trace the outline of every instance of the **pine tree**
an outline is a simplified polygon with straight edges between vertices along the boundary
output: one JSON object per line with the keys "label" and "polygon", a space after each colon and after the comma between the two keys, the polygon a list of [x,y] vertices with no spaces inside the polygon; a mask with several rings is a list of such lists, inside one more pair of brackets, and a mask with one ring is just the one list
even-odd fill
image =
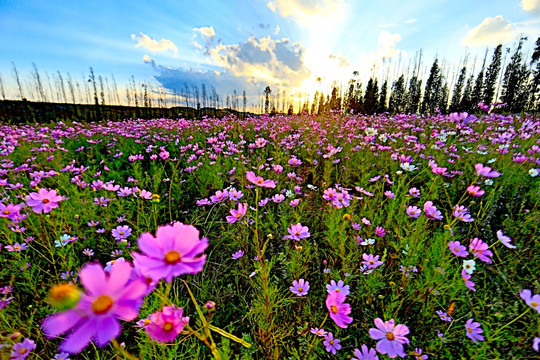
{"label": "pine tree", "polygon": [[378,108],[377,113],[383,113],[387,111],[386,103],[387,101],[387,81],[385,80],[381,88],[381,90],[378,102]]}
{"label": "pine tree", "polygon": [[405,78],[403,74],[397,79],[399,80],[393,82],[389,103],[389,111],[393,113],[401,113],[405,111],[407,96],[405,86]]}
{"label": "pine tree", "polygon": [[472,95],[473,87],[474,76],[471,74],[467,81],[467,83],[460,102],[459,107],[461,111],[469,111],[472,107],[472,103],[471,99]]}
{"label": "pine tree", "polygon": [[318,112],[318,114],[322,114],[326,111],[325,100],[324,94],[322,91],[319,97]]}
{"label": "pine tree", "polygon": [[501,66],[502,49],[502,45],[500,43],[495,49],[493,54],[492,61],[486,71],[483,91],[482,98],[482,102],[485,104],[489,104],[493,101],[497,101],[497,99],[493,99],[495,92],[496,84],[499,73]]}
{"label": "pine tree", "polygon": [[267,86],[264,91],[265,95],[265,103],[264,108],[265,114],[268,114],[270,102],[269,104],[269,95],[272,92],[269,86]]}
{"label": "pine tree", "polygon": [[430,74],[426,83],[424,91],[424,96],[421,108],[421,113],[433,113],[438,103],[438,96],[440,92],[440,88],[442,85],[442,77],[438,63],[438,59],[436,58],[431,68]]}
{"label": "pine tree", "polygon": [[378,105],[378,96],[379,91],[378,86],[377,79],[370,78],[367,85],[365,98],[364,105],[364,110],[366,114],[373,114],[377,111]]}
{"label": "pine tree", "polygon": [[536,109],[540,106],[540,36],[536,42],[536,46],[531,57],[531,61],[530,63],[532,67],[536,62],[536,67],[533,71],[533,77],[531,83],[531,90],[530,88],[531,97],[529,105],[529,108]]}
{"label": "pine tree", "polygon": [[458,79],[454,88],[450,105],[449,111],[452,112],[457,112],[461,110],[460,106],[460,102],[462,94],[464,84],[466,76],[466,66],[464,66],[461,70]]}
{"label": "pine tree", "polygon": [[520,112],[524,109],[528,96],[528,89],[526,85],[526,82],[529,75],[529,71],[523,59],[523,55],[521,51],[523,42],[527,38],[521,38],[515,51],[511,58],[510,63],[506,66],[502,87],[502,93],[501,100],[508,105],[504,108],[509,112],[514,113]]}
{"label": "pine tree", "polygon": [[314,96],[311,108],[311,115],[316,114],[316,107],[318,104],[318,100],[319,94],[318,90],[317,90],[314,95]]}
{"label": "pine tree", "polygon": [[422,80],[417,79],[417,75],[413,75],[409,82],[409,88],[407,94],[407,104],[406,113],[412,114],[417,112],[420,104],[421,94],[421,90]]}

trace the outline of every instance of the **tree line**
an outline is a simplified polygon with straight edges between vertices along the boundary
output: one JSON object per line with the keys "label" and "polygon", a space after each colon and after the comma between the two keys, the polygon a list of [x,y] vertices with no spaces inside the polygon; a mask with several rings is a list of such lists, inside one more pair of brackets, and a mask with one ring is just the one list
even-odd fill
{"label": "tree line", "polygon": [[[22,77],[12,61],[12,74],[16,84],[17,97],[21,100],[30,99],[34,101],[71,104],[91,104],[97,107],[108,105],[150,109],[155,108],[183,107],[195,109],[194,114],[204,114],[203,109],[228,109],[239,113],[254,112],[275,114],[280,113],[304,113],[319,114],[334,110],[352,111],[356,113],[370,114],[387,112],[398,113],[475,112],[480,102],[487,105],[494,103],[503,104],[503,111],[514,113],[525,111],[537,111],[540,104],[540,36],[536,41],[536,45],[529,61],[523,53],[523,46],[527,38],[521,36],[513,50],[500,44],[494,48],[490,58],[487,49],[478,71],[476,71],[476,60],[470,64],[467,53],[454,73],[450,75],[450,67],[436,56],[425,80],[423,76],[427,69],[422,68],[422,50],[415,56],[414,65],[391,81],[387,72],[381,82],[376,76],[371,76],[365,87],[359,79],[359,73],[355,71],[345,87],[334,82],[325,96],[324,91],[316,91],[312,100],[306,94],[295,99],[287,95],[283,89],[273,92],[269,85],[255,97],[248,108],[248,99],[245,89],[241,94],[235,90],[231,93],[220,96],[214,86],[186,84],[170,90],[147,82],[138,83],[132,75],[122,90],[118,87],[114,74],[109,78],[95,73],[93,68],[78,78],[69,74],[40,72],[34,62],[30,76]],[[0,97],[6,101],[6,90],[0,73]]]}

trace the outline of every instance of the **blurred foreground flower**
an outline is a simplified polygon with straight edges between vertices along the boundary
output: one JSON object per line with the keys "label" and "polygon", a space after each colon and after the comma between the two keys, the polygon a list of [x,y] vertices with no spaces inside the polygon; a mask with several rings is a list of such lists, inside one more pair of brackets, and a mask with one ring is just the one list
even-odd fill
{"label": "blurred foreground flower", "polygon": [[129,262],[118,262],[112,268],[108,277],[101,264],[88,264],[79,273],[81,281],[87,292],[81,298],[75,307],[66,311],[50,316],[43,321],[42,328],[46,338],[54,338],[71,331],[60,345],[59,349],[68,353],[75,354],[83,350],[93,339],[98,346],[102,347],[106,345],[113,339],[119,336],[121,332],[121,326],[118,319],[130,321],[136,318],[147,289],[146,283],[139,278],[131,279],[133,268]]}
{"label": "blurred foreground flower", "polygon": [[157,281],[161,279],[171,282],[174,277],[185,274],[195,274],[201,272],[206,262],[206,255],[196,256],[203,252],[208,246],[208,238],[199,239],[199,232],[193,225],[187,225],[177,222],[172,225],[159,226],[156,232],[156,237],[149,233],[143,233],[138,240],[138,247],[145,255],[133,252],[134,262],[135,267],[140,269],[141,273],[145,276]]}

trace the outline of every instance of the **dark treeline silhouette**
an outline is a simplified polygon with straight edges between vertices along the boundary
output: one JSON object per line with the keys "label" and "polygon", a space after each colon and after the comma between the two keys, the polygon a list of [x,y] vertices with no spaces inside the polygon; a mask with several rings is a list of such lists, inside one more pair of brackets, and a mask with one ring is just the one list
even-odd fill
{"label": "dark treeline silhouette", "polygon": [[345,88],[335,81],[329,89],[316,91],[311,102],[307,94],[292,99],[281,89],[271,89],[269,85],[262,89],[249,108],[245,90],[241,96],[236,90],[221,97],[214,87],[203,83],[199,86],[186,84],[171,90],[147,82],[137,83],[132,75],[122,92],[113,74],[110,78],[95,74],[93,67],[89,69],[89,74],[76,78],[69,74],[41,72],[33,62],[30,76],[21,77],[16,65],[12,62],[12,76],[15,81],[18,100],[7,100],[2,73],[0,78],[0,122],[38,122],[68,119],[85,121],[116,120],[127,118],[158,118],[163,117],[196,119],[205,116],[222,116],[233,113],[244,118],[248,113],[285,114],[301,113],[320,114],[337,110],[367,114],[388,112],[393,113],[423,113],[478,112],[478,102],[488,105],[493,103],[506,104],[497,110],[515,114],[522,111],[537,112],[540,105],[540,36],[537,41],[529,63],[523,52],[523,46],[527,38],[520,36],[513,50],[500,44],[494,48],[490,57],[487,48],[480,67],[476,68],[476,59],[470,64],[467,53],[450,77],[450,68],[443,59],[435,57],[430,67],[423,67],[421,49],[415,56],[413,66],[409,65],[406,71],[398,67],[393,80],[388,79],[388,69],[381,82],[373,73],[365,85],[359,80],[359,74],[356,70]]}
{"label": "dark treeline silhouette", "polygon": [[339,109],[356,113],[370,114],[386,112],[397,113],[422,113],[426,114],[458,112],[478,112],[478,102],[487,105],[495,103],[504,105],[498,109],[508,113],[518,113],[522,111],[538,112],[540,104],[540,36],[528,64],[523,53],[523,43],[528,39],[521,37],[507,62],[506,58],[511,52],[510,48],[503,49],[502,43],[495,47],[489,62],[487,49],[479,71],[475,73],[476,60],[469,69],[467,54],[452,80],[444,73],[446,65],[441,65],[441,59],[435,57],[424,85],[420,75],[422,53],[417,54],[413,68],[406,73],[400,74],[390,85],[386,79],[379,88],[380,81],[375,77],[370,77],[364,90],[363,84],[357,80],[358,72],[354,71],[353,76],[343,94],[342,104],[337,104],[341,99],[338,87],[332,87],[332,98],[325,100],[323,93],[316,92],[311,107],[307,105],[303,108],[311,108],[311,114],[319,114],[326,111]]}

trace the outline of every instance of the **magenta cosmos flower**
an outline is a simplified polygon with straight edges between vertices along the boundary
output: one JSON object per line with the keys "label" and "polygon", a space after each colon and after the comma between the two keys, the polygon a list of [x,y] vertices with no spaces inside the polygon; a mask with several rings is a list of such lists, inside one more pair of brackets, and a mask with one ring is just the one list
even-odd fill
{"label": "magenta cosmos flower", "polygon": [[520,291],[520,296],[526,303],[528,305],[534,309],[540,314],[540,294],[532,295],[532,294],[531,290],[527,289],[525,289]]}
{"label": "magenta cosmos flower", "polygon": [[243,204],[238,204],[238,210],[234,209],[231,209],[230,212],[231,215],[226,216],[226,219],[229,224],[236,223],[234,222],[238,221],[246,214],[248,205],[245,203]]}
{"label": "magenta cosmos flower", "polygon": [[408,206],[406,210],[407,215],[414,218],[418,218],[420,215],[422,211],[416,206]]}
{"label": "magenta cosmos flower", "polygon": [[473,238],[469,246],[469,250],[479,259],[487,263],[492,263],[491,256],[492,258],[493,254],[489,249],[489,245],[480,239],[478,238]]}
{"label": "magenta cosmos flower", "polygon": [[455,255],[459,257],[467,257],[468,255],[468,253],[465,246],[463,245],[458,241],[452,241],[448,243],[448,246],[451,252]]}
{"label": "magenta cosmos flower", "polygon": [[101,264],[88,264],[79,273],[80,280],[87,292],[81,298],[74,308],[50,316],[43,321],[42,328],[46,338],[55,338],[67,332],[71,332],[60,345],[60,350],[73,354],[80,353],[89,343],[93,339],[98,346],[102,347],[106,345],[113,339],[119,336],[121,332],[121,326],[118,319],[130,321],[136,318],[148,287],[145,282],[139,278],[131,280],[133,268],[129,262],[117,262],[112,268],[109,275],[106,274]]}
{"label": "magenta cosmos flower", "polygon": [[302,296],[307,295],[310,288],[309,283],[310,282],[303,280],[305,279],[299,279],[298,281],[294,280],[291,287],[289,288],[291,292],[298,296]]}
{"label": "magenta cosmos flower", "polygon": [[12,348],[12,351],[10,359],[15,360],[23,360],[27,358],[30,354],[36,347],[35,343],[33,340],[29,339],[25,339],[21,342],[15,343]]}
{"label": "magenta cosmos flower", "polygon": [[145,329],[150,338],[159,342],[168,342],[173,341],[184,328],[185,324],[189,321],[189,318],[183,318],[183,308],[174,306],[164,306],[161,311],[154,313],[150,316],[150,323],[146,325]]}
{"label": "magenta cosmos flower", "polygon": [[424,205],[424,210],[426,218],[430,219],[431,220],[440,220],[443,218],[441,212],[434,206],[432,201],[426,201]]}
{"label": "magenta cosmos flower", "polygon": [[356,348],[354,350],[354,354],[357,358],[353,357],[352,360],[378,360],[379,358],[377,355],[375,350],[371,348],[368,348],[364,343],[361,347],[361,350],[360,350]]}
{"label": "magenta cosmos flower", "polygon": [[330,352],[335,355],[336,354],[336,350],[340,350],[341,349],[340,340],[335,338],[334,339],[333,333],[329,333],[325,336],[325,340],[323,342],[327,352]]}
{"label": "magenta cosmos flower", "polygon": [[515,245],[511,244],[512,239],[504,234],[502,230],[498,230],[496,233],[498,240],[505,246],[511,249],[515,249],[516,247]]}
{"label": "magenta cosmos flower", "polygon": [[206,261],[206,255],[196,256],[202,253],[208,247],[208,238],[199,239],[199,232],[193,225],[187,225],[177,222],[172,225],[167,225],[158,227],[155,238],[151,233],[143,233],[138,240],[138,247],[145,254],[133,253],[135,267],[139,268],[143,275],[157,281],[165,278],[167,282],[171,282],[174,277],[184,274],[195,274],[201,272]]}
{"label": "magenta cosmos flower", "polygon": [[247,180],[256,185],[262,187],[271,188],[275,188],[276,186],[276,182],[272,180],[265,180],[261,177],[254,175],[256,174],[252,171],[248,171],[247,173],[246,171],[246,176]]}
{"label": "magenta cosmos flower", "polygon": [[347,328],[347,324],[351,324],[354,319],[348,315],[351,313],[351,307],[349,303],[345,303],[346,296],[341,292],[335,291],[328,294],[326,301],[326,305],[330,316],[339,327],[343,328]]}
{"label": "magenta cosmos flower", "polygon": [[386,354],[391,358],[398,356],[402,357],[406,356],[404,351],[403,344],[409,344],[409,340],[404,336],[409,334],[409,328],[405,325],[401,324],[395,325],[394,319],[384,322],[381,318],[376,318],[374,321],[376,328],[371,328],[369,331],[370,336],[375,340],[379,340],[376,346],[377,351],[382,354]]}
{"label": "magenta cosmos flower", "polygon": [[284,236],[284,239],[289,239],[298,241],[302,239],[310,237],[309,228],[306,226],[304,226],[300,223],[297,224],[292,226],[292,223],[288,229],[289,235]]}
{"label": "magenta cosmos flower", "polygon": [[33,211],[37,213],[48,213],[53,209],[58,207],[58,203],[63,200],[63,197],[57,194],[56,190],[39,189],[37,193],[35,192],[30,193],[26,198],[26,202],[28,206],[32,207]]}
{"label": "magenta cosmos flower", "polygon": [[480,163],[475,164],[475,166],[478,175],[481,176],[490,178],[494,178],[498,177],[502,174]]}
{"label": "magenta cosmos flower", "polygon": [[479,339],[479,341],[483,341],[484,337],[479,334],[483,333],[483,329],[481,329],[481,324],[477,322],[476,321],[475,323],[473,318],[472,318],[467,321],[465,326],[466,330],[466,336],[470,338],[474,343],[477,343]]}

